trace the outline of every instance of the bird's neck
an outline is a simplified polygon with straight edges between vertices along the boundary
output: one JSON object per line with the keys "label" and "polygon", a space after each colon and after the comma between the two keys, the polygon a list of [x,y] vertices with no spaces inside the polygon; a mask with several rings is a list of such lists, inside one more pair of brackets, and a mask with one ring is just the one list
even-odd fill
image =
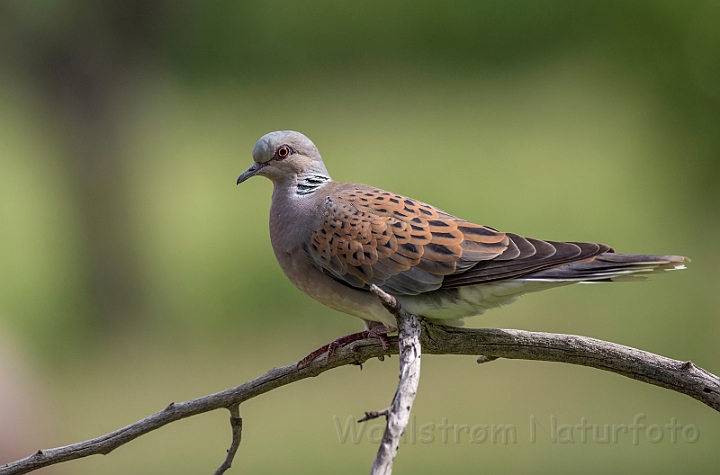
{"label": "bird's neck", "polygon": [[333,182],[328,175],[308,173],[286,182],[276,183],[274,187],[270,212],[270,232],[272,244],[278,260],[286,254],[295,252],[298,244],[308,238],[310,231],[315,224],[312,220],[312,210],[316,209],[319,203],[324,200],[322,193],[317,191]]}
{"label": "bird's neck", "polygon": [[279,198],[301,198],[311,195],[333,181],[321,160],[308,166],[305,170],[268,177],[274,182],[274,194]]}
{"label": "bird's neck", "polygon": [[294,193],[299,196],[309,195],[317,191],[331,181],[331,178],[326,173],[310,171],[298,177],[294,187]]}

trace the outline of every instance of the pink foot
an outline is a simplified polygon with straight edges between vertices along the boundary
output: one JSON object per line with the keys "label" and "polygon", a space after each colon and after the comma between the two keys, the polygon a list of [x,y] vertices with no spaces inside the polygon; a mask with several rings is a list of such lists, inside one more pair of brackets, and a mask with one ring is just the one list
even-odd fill
{"label": "pink foot", "polygon": [[384,350],[388,350],[389,344],[387,334],[395,330],[391,328],[380,325],[376,325],[369,330],[350,334],[339,338],[326,345],[325,345],[310,353],[298,363],[298,367],[304,367],[311,362],[324,353],[328,353],[328,357],[332,357],[336,349],[340,346],[344,345],[365,339],[371,338],[375,338],[379,339]]}
{"label": "pink foot", "polygon": [[379,339],[381,343],[384,350],[387,350],[389,346],[389,340],[387,336],[390,332],[391,333],[397,330],[383,325],[374,325],[368,332],[368,338],[375,338]]}

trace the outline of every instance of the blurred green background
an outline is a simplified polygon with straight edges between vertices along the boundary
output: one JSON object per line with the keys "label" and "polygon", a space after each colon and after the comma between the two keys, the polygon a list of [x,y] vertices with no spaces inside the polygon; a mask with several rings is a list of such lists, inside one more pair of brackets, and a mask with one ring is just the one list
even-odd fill
{"label": "blurred green background", "polygon": [[[581,334],[625,344],[720,371],[720,246],[720,4],[713,1],[316,1],[120,1],[41,0],[0,2],[0,462],[106,433],[176,402],[234,386],[275,366],[289,364],[337,336],[360,330],[360,321],[325,308],[300,293],[285,278],[272,255],[267,228],[271,184],[260,178],[236,188],[234,179],[250,164],[252,144],[266,131],[295,128],[315,140],[335,180],[364,182],[429,202],[464,218],[535,238],[602,241],[623,252],[685,254],[694,260],[687,271],[654,277],[647,283],[568,287],[526,297],[508,307],[468,321],[469,325]],[[471,444],[467,436],[401,446],[395,473],[685,473],[717,473],[720,415],[691,398],[598,371],[558,364],[506,361],[477,366],[472,357],[424,357],[422,382],[414,411],[417,424],[515,425],[517,442]],[[368,473],[376,446],[365,437],[360,444],[339,443],[335,423],[388,405],[397,380],[396,358],[355,368],[341,368],[243,404],[244,438],[231,473]],[[103,456],[46,469],[45,474],[212,473],[230,441],[226,412],[217,412],[174,424]],[[642,432],[638,446],[622,433],[616,443],[553,444],[544,435],[530,441],[531,416],[548,428],[553,417],[561,424],[628,424],[641,412],[647,424],[697,426],[699,440],[650,443]]]}

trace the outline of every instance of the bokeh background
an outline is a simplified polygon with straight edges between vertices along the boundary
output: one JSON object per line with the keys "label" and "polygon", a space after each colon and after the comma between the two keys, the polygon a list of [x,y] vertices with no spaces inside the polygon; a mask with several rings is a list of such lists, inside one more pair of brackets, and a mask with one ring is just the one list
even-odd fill
{"label": "bokeh background", "polygon": [[[298,1],[41,0],[0,2],[0,462],[107,433],[178,401],[221,390],[298,359],[330,339],[361,329],[360,321],[325,308],[300,293],[284,277],[273,257],[266,226],[272,184],[259,178],[236,188],[234,179],[250,164],[252,144],[266,131],[298,129],[316,141],[335,180],[363,182],[421,199],[470,220],[541,239],[603,241],[623,252],[684,254],[694,259],[687,271],[654,277],[645,283],[569,287],[527,296],[510,306],[470,320],[469,325],[582,334],[641,348],[720,372],[720,61],[720,5],[713,1],[478,0],[458,1]],[[518,442],[471,444],[467,436],[401,446],[395,473],[697,473],[716,473],[719,464],[720,416],[688,397],[591,369],[547,363],[501,361],[479,367],[471,357],[426,357],[415,411],[416,423],[515,425]],[[397,359],[335,370],[243,404],[244,439],[231,473],[367,473],[376,447],[366,436],[357,444],[339,442],[335,423],[387,405],[396,385]],[[211,473],[221,461],[230,439],[226,413],[221,411],[173,424],[104,456],[69,463],[44,471],[58,474]],[[650,443],[642,432],[638,446],[621,432],[617,443],[558,443],[530,438],[531,416],[548,428],[553,416],[558,424],[628,424],[641,412],[647,424],[697,426],[699,440]]]}

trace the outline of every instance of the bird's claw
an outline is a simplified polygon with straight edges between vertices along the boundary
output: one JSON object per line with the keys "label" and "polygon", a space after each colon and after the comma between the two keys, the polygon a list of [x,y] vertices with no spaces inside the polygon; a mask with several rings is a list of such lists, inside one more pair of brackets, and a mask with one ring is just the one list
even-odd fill
{"label": "bird's claw", "polygon": [[327,353],[328,358],[332,357],[338,347],[361,340],[372,338],[379,339],[384,350],[389,349],[389,341],[387,334],[395,330],[394,329],[383,325],[376,325],[368,330],[343,336],[323,346],[312,352],[302,359],[297,365],[298,368],[303,368],[323,354]]}

